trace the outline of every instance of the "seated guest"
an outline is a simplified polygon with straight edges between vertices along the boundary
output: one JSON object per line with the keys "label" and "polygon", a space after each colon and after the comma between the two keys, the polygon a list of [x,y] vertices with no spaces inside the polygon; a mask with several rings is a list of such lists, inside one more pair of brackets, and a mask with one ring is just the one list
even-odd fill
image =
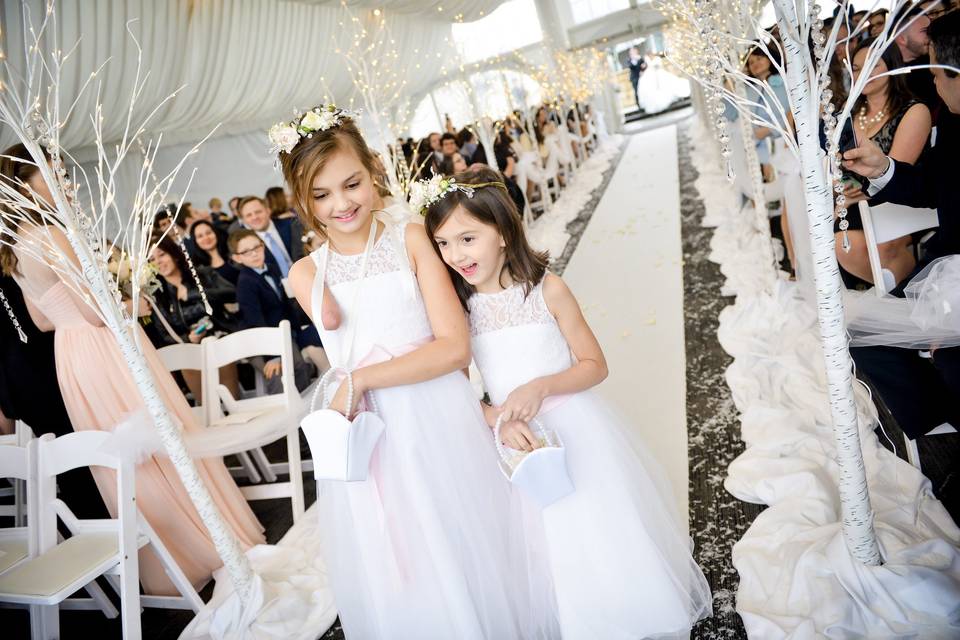
{"label": "seated guest", "polygon": [[433,152],[436,162],[442,161],[442,155],[441,134],[438,132],[431,132],[427,138],[431,152]]}
{"label": "seated guest", "polygon": [[[152,261],[156,266],[161,285],[153,295],[155,315],[159,314],[159,323],[166,331],[157,331],[162,343],[155,345],[159,348],[170,344],[190,342],[198,345],[205,336],[230,333],[238,329],[239,323],[235,315],[226,309],[226,305],[236,302],[236,291],[233,285],[210,267],[195,264],[196,272],[203,290],[203,295],[189,268],[184,254],[176,243],[169,237],[164,237],[153,251]],[[203,403],[199,371],[182,371],[183,377],[198,403]],[[238,398],[239,390],[235,365],[229,365],[221,370],[221,380]],[[207,315],[203,301],[204,294],[214,313]]]}
{"label": "seated guest", "polygon": [[296,215],[290,206],[287,194],[282,187],[276,186],[268,189],[265,194],[265,202],[270,210],[271,216],[274,220],[294,218]]}
{"label": "seated guest", "polygon": [[452,133],[443,133],[441,137],[441,150],[442,158],[440,159],[441,163],[444,158],[450,157],[454,153],[458,151],[458,146],[456,136]]}
{"label": "seated guest", "polygon": [[[927,146],[931,131],[931,118],[929,109],[913,97],[902,74],[875,78],[866,84],[852,111],[854,129],[857,140],[871,139],[887,154],[899,161],[914,164]],[[842,233],[839,227],[839,218],[835,221],[836,255],[844,271],[868,283],[873,281],[862,221],[857,203],[867,199],[858,182],[847,180],[845,193],[850,251],[844,251],[841,245]],[[881,264],[884,268],[888,291],[911,273],[915,265],[910,235],[878,244]],[[898,48],[891,46],[885,50],[873,73],[878,75],[903,66]],[[860,43],[854,54],[853,63],[854,78],[858,77],[873,40]],[[850,278],[845,278],[849,284],[853,282]]]}
{"label": "seated guest", "polygon": [[201,265],[213,268],[218,274],[235,286],[239,273],[237,269],[228,259],[229,255],[227,246],[226,235],[210,221],[200,220],[193,224],[190,229],[190,236],[196,249],[191,255],[196,265]]}
{"label": "seated guest", "polygon": [[[431,146],[430,137],[427,137],[420,140],[417,149],[415,161],[412,173],[415,179],[428,179],[435,173],[437,173],[438,161],[436,156]],[[439,133],[437,135],[439,140]]]}
{"label": "seated guest", "polygon": [[512,146],[513,140],[507,132],[501,129],[494,144],[494,151],[497,162],[497,167],[504,177],[507,188],[511,198],[517,207],[518,211],[522,212],[525,207],[525,198],[522,190],[516,181],[515,173],[518,157]]}
{"label": "seated guest", "polygon": [[440,170],[443,175],[450,176],[467,170],[468,165],[463,156],[458,152],[454,152],[451,156],[447,156],[440,164]]}
{"label": "seated guest", "polygon": [[232,220],[236,220],[238,217],[238,206],[241,199],[239,196],[234,196],[229,200],[228,204],[230,211],[229,215]]}
{"label": "seated guest", "polygon": [[[296,386],[301,390],[309,384],[311,369],[303,360],[300,349],[319,346],[316,339],[302,331],[296,318],[295,302],[290,300],[283,287],[281,275],[276,264],[266,262],[264,243],[255,231],[243,229],[230,234],[229,245],[232,256],[241,265],[237,285],[237,299],[239,304],[240,322],[243,329],[262,327],[276,327],[284,320],[289,320],[296,345],[294,352]],[[265,376],[268,393],[280,393],[282,388],[280,357],[266,361],[262,358],[255,358],[253,364]],[[325,307],[329,296],[324,296]]]}
{"label": "seated guest", "polygon": [[211,221],[220,229],[224,231],[228,228],[234,217],[231,213],[224,212],[222,209],[222,201],[218,198],[215,197],[210,199],[209,203]]}
{"label": "seated guest", "polygon": [[[895,45],[905,66],[911,67],[930,64],[928,52],[928,30],[930,23],[930,18],[922,12],[921,6],[906,2],[894,18],[893,27],[903,31],[895,38]],[[925,68],[914,70],[905,75],[907,87],[915,97],[932,111],[937,108],[940,103],[931,70]]]}
{"label": "seated guest", "polygon": [[885,7],[872,12],[869,17],[869,37],[875,38],[881,35],[885,26],[889,11]]}
{"label": "seated guest", "polygon": [[296,217],[274,220],[264,200],[256,196],[246,196],[239,204],[239,216],[245,227],[256,232],[266,245],[268,252],[266,259],[277,264],[282,277],[286,278],[292,265],[304,255],[302,238],[304,234],[301,223]]}
{"label": "seated guest", "polygon": [[[915,270],[919,272],[935,259],[960,252],[960,199],[957,195],[956,172],[960,147],[960,74],[942,69],[933,69],[937,90],[944,103],[936,119],[937,135],[928,154],[915,166],[884,153],[872,140],[862,140],[860,146],[844,153],[844,168],[870,179],[868,194],[877,201],[887,201],[914,207],[936,207],[940,224]],[[924,434],[946,422],[960,427],[960,357],[960,348],[936,348],[923,358],[916,350],[882,346],[850,348],[857,367],[857,373],[871,381],[903,430],[913,439]],[[931,23],[928,32],[930,43],[930,62],[960,68],[960,11],[944,15]]]}
{"label": "seated guest", "polygon": [[457,133],[457,141],[460,153],[468,164],[473,163],[473,157],[478,145],[476,135],[469,129],[465,127]]}

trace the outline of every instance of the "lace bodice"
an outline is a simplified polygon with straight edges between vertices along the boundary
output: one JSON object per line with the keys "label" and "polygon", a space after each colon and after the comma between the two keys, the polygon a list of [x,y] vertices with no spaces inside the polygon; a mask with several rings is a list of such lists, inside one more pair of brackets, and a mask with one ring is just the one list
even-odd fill
{"label": "lace bodice", "polygon": [[555,319],[549,310],[543,296],[542,280],[526,297],[522,286],[515,285],[496,294],[474,294],[469,300],[471,339],[474,359],[480,371],[486,389],[495,404],[501,404],[512,390],[538,377],[555,374],[572,366],[573,360],[569,347]]}
{"label": "lace bodice", "polygon": [[526,295],[522,286],[516,285],[494,294],[474,294],[468,301],[470,313],[470,328],[472,337],[510,327],[532,324],[556,324],[544,300],[542,290],[542,281]]}
{"label": "lace bodice", "polygon": [[[365,270],[365,276],[361,281],[362,254],[346,256],[330,251],[326,271],[326,283],[339,305],[342,317],[340,327],[333,331],[325,330],[320,322],[315,322],[331,364],[353,368],[377,347],[389,350],[432,337],[432,331],[419,288],[406,254],[405,225],[388,222],[370,253]],[[321,287],[319,282],[319,264],[327,248],[325,244],[311,255],[318,269],[312,293],[313,318],[319,321]],[[354,332],[352,349],[346,362],[350,332]]]}

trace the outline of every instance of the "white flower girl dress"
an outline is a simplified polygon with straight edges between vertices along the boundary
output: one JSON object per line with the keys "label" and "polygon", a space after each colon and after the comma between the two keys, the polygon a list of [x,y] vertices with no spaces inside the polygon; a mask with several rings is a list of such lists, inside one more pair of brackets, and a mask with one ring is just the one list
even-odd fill
{"label": "white flower girl dress", "polygon": [[[697,620],[710,614],[712,604],[709,586],[691,555],[689,538],[683,534],[665,499],[669,490],[655,462],[627,440],[623,422],[593,391],[546,399],[538,418],[545,428],[558,433],[566,450],[566,464],[575,491],[543,509],[542,514],[564,640],[594,639],[599,640],[684,637]],[[520,284],[493,294],[474,293],[469,302],[473,355],[493,404],[499,406],[514,389],[536,378],[569,369],[574,362],[568,345],[544,300],[541,281],[526,297]]]}
{"label": "white flower girl dress", "polygon": [[[470,383],[460,370],[426,382],[374,390],[376,410],[387,426],[372,456],[368,478],[358,482],[318,481],[318,506],[323,552],[345,636],[356,640],[413,639],[422,640],[544,638],[555,637],[556,613],[545,557],[538,568],[527,547],[517,505],[495,463],[496,453]],[[408,261],[404,239],[405,225],[380,214],[382,230],[360,274],[363,256],[339,255],[325,244],[310,255],[319,267],[312,298],[313,318],[320,318],[321,262],[327,260],[325,279],[345,316],[335,332],[317,326],[332,364],[361,366],[403,355],[433,338],[418,284]],[[352,363],[341,361],[354,324]]]}

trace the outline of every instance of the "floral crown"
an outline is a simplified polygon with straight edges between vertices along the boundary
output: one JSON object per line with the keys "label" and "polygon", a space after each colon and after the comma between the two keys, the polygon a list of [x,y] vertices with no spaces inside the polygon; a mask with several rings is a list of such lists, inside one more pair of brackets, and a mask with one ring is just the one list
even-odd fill
{"label": "floral crown", "polygon": [[468,198],[472,198],[476,189],[488,186],[496,186],[506,190],[505,184],[500,181],[470,184],[460,184],[452,177],[445,177],[439,174],[435,174],[429,179],[422,179],[415,182],[411,185],[409,195],[409,203],[412,210],[422,216],[426,214],[428,208],[448,194],[457,191],[466,194]]}
{"label": "floral crown", "polygon": [[294,109],[295,118],[288,122],[281,122],[274,125],[268,130],[268,137],[271,144],[270,153],[275,154],[279,152],[290,153],[302,138],[311,138],[315,132],[327,130],[335,126],[339,126],[346,117],[354,118],[358,116],[359,112],[340,108],[333,104],[323,104],[304,112]]}

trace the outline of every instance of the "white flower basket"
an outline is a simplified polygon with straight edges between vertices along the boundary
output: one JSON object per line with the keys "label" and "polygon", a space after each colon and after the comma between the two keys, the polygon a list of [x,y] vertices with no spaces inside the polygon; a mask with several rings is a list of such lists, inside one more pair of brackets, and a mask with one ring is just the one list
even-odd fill
{"label": "white flower basket", "polygon": [[[371,456],[385,430],[385,423],[374,411],[362,411],[351,420],[338,412],[328,408],[314,410],[317,394],[323,391],[325,408],[330,405],[326,390],[335,372],[345,373],[348,386],[348,406],[352,405],[353,391],[352,375],[348,372],[331,368],[320,381],[311,404],[311,411],[300,423],[310,448],[316,480],[362,481],[367,479]],[[373,396],[367,396],[371,403]]]}
{"label": "white flower basket", "polygon": [[539,420],[533,419],[530,423],[541,442],[541,447],[531,452],[518,451],[504,446],[501,441],[500,433],[502,420],[498,418],[494,428],[495,442],[500,459],[500,469],[511,483],[518,487],[543,509],[571,493],[575,490],[567,469],[564,444],[556,432],[545,429]]}

